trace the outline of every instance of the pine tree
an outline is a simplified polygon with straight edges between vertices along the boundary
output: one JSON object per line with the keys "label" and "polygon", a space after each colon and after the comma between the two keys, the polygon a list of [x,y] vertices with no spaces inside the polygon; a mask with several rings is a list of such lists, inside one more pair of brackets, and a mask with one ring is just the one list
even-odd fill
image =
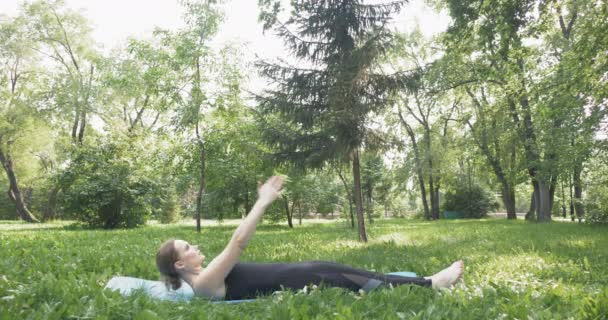
{"label": "pine tree", "polygon": [[292,55],[298,62],[297,67],[284,61],[273,63],[263,61],[256,63],[262,75],[275,85],[257,98],[266,125],[265,138],[277,150],[274,156],[277,161],[291,163],[304,168],[321,167],[329,162],[347,158],[352,161],[359,234],[360,240],[367,241],[362,204],[359,154],[362,149],[374,146],[377,135],[365,125],[371,112],[379,112],[386,106],[393,90],[404,88],[415,79],[416,74],[385,74],[380,71],[381,57],[392,48],[393,36],[388,27],[391,17],[400,11],[405,1],[368,5],[356,0],[292,1],[290,18],[284,22],[279,21],[280,3],[269,0],[260,0],[262,11],[260,18],[264,23],[265,30],[272,29],[282,39]]}

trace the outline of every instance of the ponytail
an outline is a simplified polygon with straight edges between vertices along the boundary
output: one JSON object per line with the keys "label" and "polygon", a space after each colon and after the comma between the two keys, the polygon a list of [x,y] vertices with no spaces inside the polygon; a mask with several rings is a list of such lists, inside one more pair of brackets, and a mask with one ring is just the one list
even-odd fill
{"label": "ponytail", "polygon": [[174,264],[178,259],[178,254],[174,247],[174,239],[169,240],[162,244],[156,256],[156,261],[157,267],[161,275],[161,279],[164,283],[167,289],[178,290],[181,286],[181,280],[178,273],[175,269]]}
{"label": "ponytail", "polygon": [[178,290],[181,286],[181,280],[177,274],[171,275],[169,275],[161,274],[161,281],[163,281],[165,285],[168,290]]}

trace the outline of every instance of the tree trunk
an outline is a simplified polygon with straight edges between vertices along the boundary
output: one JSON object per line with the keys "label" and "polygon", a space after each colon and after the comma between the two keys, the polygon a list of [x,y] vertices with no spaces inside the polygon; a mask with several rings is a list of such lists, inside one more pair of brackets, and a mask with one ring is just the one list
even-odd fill
{"label": "tree trunk", "polygon": [[373,202],[371,192],[370,190],[366,197],[367,199],[367,212],[368,220],[370,224],[373,224],[372,214],[373,212]]}
{"label": "tree trunk", "polygon": [[561,184],[561,196],[562,202],[561,200],[562,213],[562,217],[565,218],[566,218],[566,209],[565,200],[566,202],[564,187],[564,182],[562,179]]}
{"label": "tree trunk", "polygon": [[364,219],[361,184],[360,174],[359,151],[355,150],[353,153],[353,177],[354,185],[355,201],[357,212],[359,239],[360,241],[367,242],[367,238]]}
{"label": "tree trunk", "polygon": [[295,210],[296,202],[300,200],[297,199],[294,199],[292,202],[291,208],[290,211],[290,215],[289,220],[290,220],[289,224],[292,229],[293,227],[293,217]]}
{"label": "tree trunk", "polygon": [[[429,173],[428,177],[429,181],[429,190],[431,205],[431,217],[434,221],[435,220],[439,219],[439,210],[437,200],[436,198],[437,194],[435,190],[434,184],[434,180],[432,170],[433,172],[433,162],[431,156],[429,155],[428,163],[429,167]],[[428,145],[430,151],[430,141]]]}
{"label": "tree trunk", "polygon": [[349,211],[350,215],[351,229],[354,229],[354,220],[355,222],[354,215],[353,200],[351,196],[349,196]]}
{"label": "tree trunk", "polygon": [[[292,216],[293,212],[291,211],[290,213],[289,202],[287,197],[283,197],[284,201],[284,206],[286,214],[288,225],[289,227],[293,229]],[[292,208],[293,210],[293,205]]]}
{"label": "tree trunk", "polygon": [[82,143],[86,126],[86,111],[83,111],[81,114],[80,127],[78,135],[78,142],[81,143]]}
{"label": "tree trunk", "polygon": [[242,218],[246,218],[244,217],[250,212],[251,208],[249,201],[249,191],[247,190],[245,194],[245,204],[244,202],[245,207],[245,211],[243,215],[242,214]]}
{"label": "tree trunk", "polygon": [[584,206],[582,200],[582,188],[581,177],[582,167],[579,165],[575,165],[573,175],[574,197],[574,208],[579,222],[581,222],[585,214]]}
{"label": "tree trunk", "polygon": [[0,160],[6,172],[9,182],[9,198],[14,202],[18,216],[25,221],[30,222],[39,222],[33,214],[29,211],[18,186],[17,180],[14,171],[12,161],[8,153],[5,155],[3,151],[0,148]]}
{"label": "tree trunk", "polygon": [[537,222],[547,222],[551,221],[551,187],[541,180],[534,181],[535,197],[535,208],[537,215]]}
{"label": "tree trunk", "polygon": [[351,224],[351,228],[354,229],[354,224],[353,203],[353,199],[351,191],[350,193],[350,188],[347,183],[340,169],[338,167],[337,171],[338,175],[344,186],[347,194],[349,205],[350,220]]}
{"label": "tree trunk", "polygon": [[549,206],[550,210],[549,212],[549,216],[552,217],[552,209],[554,205],[555,201],[555,194],[557,183],[557,176],[553,176],[551,179],[551,181],[549,189]]}
{"label": "tree trunk", "polygon": [[299,221],[299,225],[302,225],[302,214],[301,203],[299,200],[298,205]]}
{"label": "tree trunk", "polygon": [[57,195],[60,189],[59,186],[54,186],[48,193],[48,198],[47,205],[43,213],[43,220],[45,221],[54,219],[56,215],[55,208],[56,210]]}
{"label": "tree trunk", "polygon": [[424,177],[422,174],[421,170],[416,170],[418,171],[417,175],[418,175],[419,184],[421,193],[422,200],[424,211],[424,218],[428,220],[432,219],[431,218],[431,215],[428,204],[426,193],[426,189],[425,184]]}
{"label": "tree trunk", "polygon": [[[551,221],[551,212],[555,187],[554,179],[549,179],[549,182],[545,181],[540,177],[538,169],[534,166],[542,161],[538,151],[536,144],[537,139],[535,134],[530,111],[528,97],[524,93],[519,99],[523,112],[523,131],[524,147],[528,169],[529,176],[533,181],[535,197],[535,208],[538,222],[547,222]],[[524,69],[523,64],[523,60],[519,59],[518,62],[522,70]]]}
{"label": "tree trunk", "polygon": [[569,176],[569,211],[571,219],[571,221],[575,222],[575,212],[574,208],[573,191],[572,176]]}
{"label": "tree trunk", "polygon": [[437,180],[435,180],[435,219],[439,219],[439,187],[441,186]]}
{"label": "tree trunk", "polygon": [[526,214],[525,216],[525,220],[529,221],[533,221],[535,220],[536,212],[536,208],[535,193],[534,191],[531,195],[530,199],[530,205],[529,210]]}
{"label": "tree trunk", "polygon": [[205,193],[205,155],[204,142],[199,128],[200,120],[200,112],[202,100],[200,91],[201,85],[200,56],[197,56],[195,60],[195,68],[196,72],[193,81],[192,98],[196,107],[195,132],[200,153],[200,158],[199,187],[197,195],[196,222],[196,229],[200,234],[201,226],[201,217],[202,213],[203,197]]}
{"label": "tree trunk", "polygon": [[429,172],[428,178],[429,180],[429,191],[431,203],[431,214],[433,220],[439,220],[439,209],[437,196],[437,192],[435,189],[435,181],[433,173],[433,168],[434,170],[432,151],[431,137],[431,133],[430,128],[426,122],[424,123],[425,129],[425,134],[424,139],[426,143],[428,160]]}
{"label": "tree trunk", "polygon": [[80,118],[80,112],[78,108],[77,108],[75,112],[74,121],[72,127],[72,134],[71,132],[72,140],[73,142],[77,142],[78,127]]}
{"label": "tree trunk", "polygon": [[433,178],[432,174],[429,174],[429,190],[431,206],[431,220],[435,220],[439,219],[438,214],[438,208],[436,208],[436,198],[435,200],[436,195],[435,191]]}
{"label": "tree trunk", "polygon": [[415,159],[415,167],[416,173],[418,177],[421,195],[424,211],[424,218],[428,220],[432,217],[431,216],[427,200],[425,183],[422,168],[422,162],[420,158],[418,147],[415,135],[412,129],[409,125],[404,119],[401,113],[398,113],[399,117],[403,126],[405,127],[409,137],[411,141]]}
{"label": "tree trunk", "polygon": [[506,182],[502,184],[502,196],[503,202],[507,211],[507,219],[517,219],[516,213],[515,202],[515,192],[512,186],[511,186],[505,181]]}
{"label": "tree trunk", "polygon": [[200,158],[200,162],[201,166],[200,168],[199,185],[199,189],[197,195],[196,219],[196,226],[197,232],[201,232],[201,220],[203,203],[203,199],[205,192],[206,185],[205,172],[205,153],[204,144],[199,138]]}

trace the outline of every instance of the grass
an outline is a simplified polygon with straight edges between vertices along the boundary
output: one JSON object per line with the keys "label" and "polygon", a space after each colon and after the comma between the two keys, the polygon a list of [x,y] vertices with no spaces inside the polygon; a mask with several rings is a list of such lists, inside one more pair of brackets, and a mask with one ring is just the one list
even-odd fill
{"label": "grass", "polygon": [[125,275],[153,279],[158,277],[154,263],[154,255],[159,244],[169,238],[180,238],[200,245],[201,250],[209,257],[217,255],[230,236],[235,226],[207,226],[200,235],[184,225],[150,226],[133,230],[95,231],[78,229],[64,224],[37,225],[33,227],[0,221],[0,319],[236,319],[516,319],[608,319],[608,228],[568,223],[532,224],[521,221],[487,220],[468,220],[428,222],[396,219],[377,222],[368,228],[370,242],[366,244],[356,241],[356,233],[342,223],[312,224],[290,230],[285,226],[262,225],[243,256],[242,261],[283,262],[307,260],[328,260],[382,272],[409,270],[425,276],[433,273],[462,257],[466,264],[465,283],[450,291],[440,292],[413,286],[402,286],[361,295],[334,288],[307,292],[289,292],[238,305],[212,304],[202,299],[181,303],[159,302],[142,295],[124,298],[117,293],[102,290],[105,284],[113,275]]}

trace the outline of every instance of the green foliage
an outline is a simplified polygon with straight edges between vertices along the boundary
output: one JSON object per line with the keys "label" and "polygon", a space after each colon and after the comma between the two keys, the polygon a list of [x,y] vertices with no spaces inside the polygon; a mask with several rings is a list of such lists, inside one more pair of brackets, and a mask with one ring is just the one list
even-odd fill
{"label": "green foliage", "polygon": [[579,317],[582,319],[604,319],[608,318],[608,289],[604,288],[597,296],[593,297],[588,297],[584,299],[581,307]]}
{"label": "green foliage", "polygon": [[600,224],[608,224],[608,208],[607,210],[604,204],[604,208],[597,208],[589,209],[586,213],[585,218],[585,222],[595,224],[595,223]]}
{"label": "green foliage", "polygon": [[586,165],[587,169],[584,173],[584,181],[586,181],[585,192],[585,197],[580,205],[585,207],[585,223],[595,223],[608,224],[608,144],[604,143],[600,143],[596,149],[596,153],[595,157],[589,160]]}
{"label": "green foliage", "polygon": [[[242,105],[240,100],[236,99],[235,101],[225,100],[225,105],[211,114],[207,119],[207,123],[210,130],[206,136],[207,168],[207,182],[208,194],[206,215],[221,218],[239,217],[252,207],[257,197],[257,182],[265,180],[267,176],[271,175],[271,167],[264,160],[262,156],[266,149],[262,144],[259,131],[250,111]],[[199,165],[193,162],[189,165]]]}
{"label": "green foliage", "polygon": [[490,212],[498,208],[498,203],[492,194],[477,184],[473,184],[469,186],[463,185],[459,188],[457,188],[446,193],[443,206],[444,210],[462,212],[466,218],[481,218],[485,216]]}
{"label": "green foliage", "polygon": [[322,167],[331,161],[348,157],[352,151],[362,147],[375,148],[380,144],[374,131],[365,123],[370,114],[379,112],[387,107],[387,98],[394,89],[403,87],[409,78],[404,75],[396,76],[382,73],[377,66],[386,51],[393,46],[394,37],[387,24],[401,9],[405,2],[399,1],[378,4],[362,5],[357,1],[327,2],[320,6],[316,1],[292,2],[290,17],[284,22],[279,21],[280,4],[276,1],[259,1],[265,29],[272,29],[283,41],[291,56],[300,63],[272,63],[260,60],[256,63],[261,75],[274,84],[264,89],[264,94],[256,97],[263,115],[260,120],[264,125],[264,138],[273,148],[273,156],[278,162],[293,163],[305,168],[315,168]]}
{"label": "green foliage", "polygon": [[361,159],[361,181],[363,194],[371,198],[375,196],[375,192],[380,188],[387,188],[386,183],[388,182],[385,177],[388,173],[384,165],[382,157],[380,155],[369,153],[364,153]]}
{"label": "green foliage", "polygon": [[181,214],[181,210],[177,193],[175,188],[166,188],[164,194],[164,198],[162,202],[161,209],[158,215],[160,222],[165,224],[174,222],[179,219]]}
{"label": "green foliage", "polygon": [[605,18],[608,6],[605,2],[563,0],[549,3],[542,1],[486,1],[479,5],[473,1],[444,0],[435,2],[450,12],[454,22],[441,38],[449,53],[445,57],[450,61],[450,72],[445,74],[448,85],[461,88],[469,98],[465,120],[498,179],[504,184],[517,184],[523,167],[536,188],[538,220],[549,220],[553,200],[545,186],[556,183],[557,177],[574,175],[576,180],[588,158],[592,156],[594,135],[606,114],[600,94],[605,93],[606,84],[605,75],[607,68],[604,49],[608,43],[608,37],[604,31],[608,23]]}
{"label": "green foliage", "polygon": [[586,200],[586,208],[585,222],[590,223],[595,223],[608,224],[608,187],[604,185],[591,189]]}
{"label": "green foliage", "polygon": [[102,290],[111,276],[124,275],[156,280],[158,276],[154,262],[154,255],[160,243],[170,238],[178,238],[200,244],[200,249],[210,258],[220,253],[232,234],[234,226],[204,227],[201,234],[194,233],[191,225],[158,225],[128,230],[85,230],[59,223],[33,225],[13,222],[0,222],[0,319],[78,318],[115,319],[155,318],[166,319],[497,319],[505,318],[534,319],[602,319],[607,313],[608,255],[608,233],[604,228],[570,223],[532,224],[492,220],[442,221],[431,222],[396,219],[386,221],[380,220],[369,227],[370,241],[367,245],[357,241],[357,236],[341,224],[308,224],[290,231],[285,225],[261,225],[241,260],[251,262],[291,262],[309,260],[327,260],[382,272],[409,270],[424,276],[436,272],[454,260],[465,259],[465,284],[449,291],[440,292],[413,286],[401,286],[360,295],[339,289],[308,290],[308,292],[286,292],[239,305],[214,304],[202,299],[179,303],[161,302],[139,295],[124,298],[117,293]]}
{"label": "green foliage", "polygon": [[64,190],[62,199],[66,213],[94,228],[131,228],[144,224],[152,209],[150,199],[157,191],[157,184],[139,156],[133,149],[133,144],[114,138],[113,141],[100,140],[98,146],[82,146],[74,150],[73,162],[63,173],[60,179]]}
{"label": "green foliage", "polygon": [[[14,203],[7,197],[0,197],[0,219],[4,220],[8,220],[17,219],[16,213],[16,209]],[[0,183],[2,183],[2,185],[8,185],[8,181],[5,180],[0,178]]]}

